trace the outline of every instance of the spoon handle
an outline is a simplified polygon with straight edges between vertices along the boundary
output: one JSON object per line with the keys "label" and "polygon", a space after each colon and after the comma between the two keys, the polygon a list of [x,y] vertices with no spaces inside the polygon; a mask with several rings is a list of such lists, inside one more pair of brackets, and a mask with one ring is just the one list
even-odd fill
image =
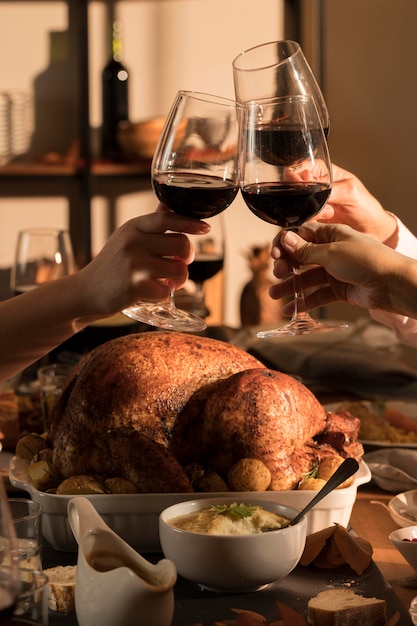
{"label": "spoon handle", "polygon": [[346,458],[343,462],[325,484],[317,493],[309,503],[305,506],[303,510],[292,519],[289,525],[294,525],[321,500],[327,495],[355,473],[359,468],[358,462],[353,458]]}

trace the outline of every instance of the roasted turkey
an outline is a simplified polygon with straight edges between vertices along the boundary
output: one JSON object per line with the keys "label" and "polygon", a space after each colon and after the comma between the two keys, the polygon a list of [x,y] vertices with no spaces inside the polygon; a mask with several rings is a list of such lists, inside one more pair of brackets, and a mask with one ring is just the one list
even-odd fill
{"label": "roasted turkey", "polygon": [[121,337],[103,344],[81,359],[72,374],[52,414],[49,432],[50,444],[53,450],[53,463],[63,478],[81,474],[128,479],[135,484],[138,492],[185,492],[194,490],[187,468],[199,462],[224,478],[232,464],[242,458],[260,459],[271,473],[271,489],[292,489],[317,462],[322,446],[325,453],[359,457],[363,451],[356,441],[359,426],[350,420],[348,439],[335,434],[333,442],[325,438],[331,431],[332,420],[312,393],[301,383],[288,375],[268,369],[251,355],[225,342],[191,335],[155,331]]}

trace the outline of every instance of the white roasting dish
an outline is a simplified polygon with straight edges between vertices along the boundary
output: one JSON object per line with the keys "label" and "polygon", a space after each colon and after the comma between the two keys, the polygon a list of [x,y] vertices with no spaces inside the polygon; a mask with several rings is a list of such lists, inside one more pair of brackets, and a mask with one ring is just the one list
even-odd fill
{"label": "white roasting dish", "polygon": [[[98,494],[86,495],[106,523],[135,549],[145,553],[157,553],[161,551],[159,539],[159,515],[166,508],[181,501],[203,498],[222,498],[226,493],[200,493],[147,494]],[[13,457],[10,463],[9,475],[12,486],[27,491],[33,501],[38,502],[43,506],[43,536],[55,550],[74,552],[78,549],[67,519],[67,505],[72,495],[57,495],[39,491],[31,484],[25,471],[27,462],[17,457]],[[307,514],[307,535],[337,523],[346,527],[349,522],[358,487],[371,480],[371,472],[363,460],[351,486],[335,490],[327,496]],[[258,497],[293,507],[300,510],[312,499],[317,492],[312,490],[287,491],[245,492],[230,492],[226,494],[249,503]]]}

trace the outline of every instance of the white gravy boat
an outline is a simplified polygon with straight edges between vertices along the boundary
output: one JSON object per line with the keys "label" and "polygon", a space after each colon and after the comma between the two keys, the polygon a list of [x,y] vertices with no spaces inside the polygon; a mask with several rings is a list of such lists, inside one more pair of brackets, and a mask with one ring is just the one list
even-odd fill
{"label": "white gravy boat", "polygon": [[177,572],[174,563],[167,559],[162,559],[155,565],[146,560],[106,525],[89,500],[83,497],[73,497],[68,504],[68,518],[73,533],[78,544],[78,554],[75,593],[76,614],[79,626],[171,626],[174,610],[174,593],[173,589],[177,579]]}

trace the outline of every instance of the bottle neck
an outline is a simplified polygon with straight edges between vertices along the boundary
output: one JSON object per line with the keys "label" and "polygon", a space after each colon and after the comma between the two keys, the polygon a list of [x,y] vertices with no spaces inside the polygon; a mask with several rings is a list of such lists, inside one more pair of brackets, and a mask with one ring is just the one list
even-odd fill
{"label": "bottle neck", "polygon": [[114,21],[112,25],[111,53],[112,59],[118,62],[122,62],[123,58],[123,30],[122,23],[118,21]]}

